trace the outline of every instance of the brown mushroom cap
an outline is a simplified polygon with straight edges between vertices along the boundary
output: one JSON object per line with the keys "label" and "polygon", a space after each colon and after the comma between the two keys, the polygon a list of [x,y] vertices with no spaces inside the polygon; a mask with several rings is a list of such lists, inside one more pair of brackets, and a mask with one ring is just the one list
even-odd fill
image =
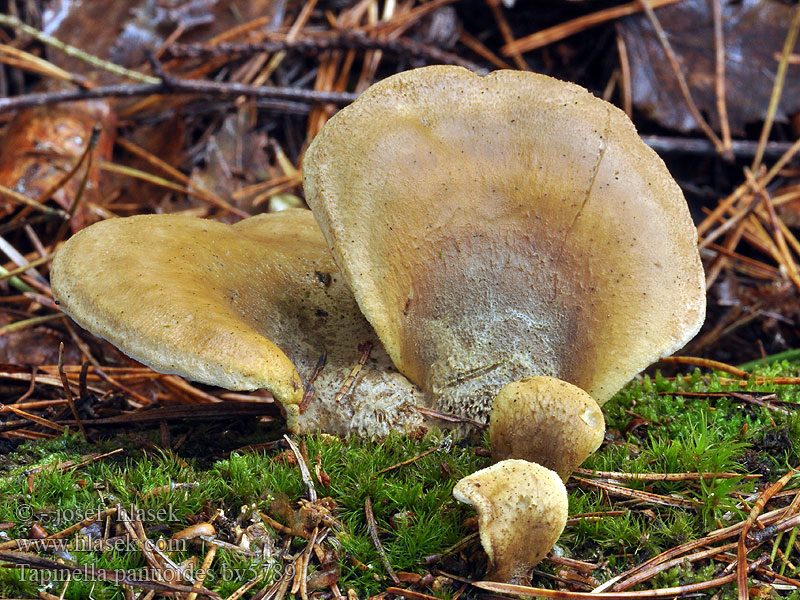
{"label": "brown mushroom cap", "polygon": [[511,458],[536,462],[556,472],[565,482],[575,469],[592,453],[598,449],[604,439],[605,425],[602,410],[589,394],[577,387],[561,380],[544,376],[536,376],[505,385],[494,400],[490,416],[489,428],[493,461],[498,461]]}
{"label": "brown mushroom cap", "polygon": [[498,581],[527,584],[531,568],[540,562],[555,543],[565,527],[568,513],[568,502],[566,489],[558,474],[540,465],[523,460],[508,459],[472,474],[460,480],[453,489],[453,495],[458,500],[475,506],[478,516],[481,543],[490,560],[491,568],[487,578]]}
{"label": "brown mushroom cap", "polygon": [[683,195],[659,157],[643,143],[625,114],[578,86],[533,73],[500,70],[482,78],[459,67],[435,66],[400,73],[375,84],[328,122],[307,151],[304,163],[306,197],[359,304],[400,371],[421,386],[435,407],[486,420],[494,396],[504,384],[532,375],[551,375],[586,389],[601,405],[642,368],[682,347],[699,330],[705,311],[704,276],[696,245],[696,234]]}
{"label": "brown mushroom cap", "polygon": [[[232,226],[208,220],[178,215],[149,215],[105,220],[75,234],[56,255],[51,275],[52,288],[61,308],[83,327],[113,343],[125,353],[161,372],[175,373],[197,381],[234,390],[267,389],[285,406],[291,427],[309,430],[379,434],[393,422],[399,429],[417,427],[423,420],[412,407],[417,400],[414,386],[395,371],[341,277],[310,211],[294,209],[247,219]],[[331,402],[359,358],[358,345],[369,341],[375,346],[358,385],[347,399],[335,405]],[[304,387],[323,351],[327,351],[328,361],[315,385],[317,394],[307,413],[297,417]]]}

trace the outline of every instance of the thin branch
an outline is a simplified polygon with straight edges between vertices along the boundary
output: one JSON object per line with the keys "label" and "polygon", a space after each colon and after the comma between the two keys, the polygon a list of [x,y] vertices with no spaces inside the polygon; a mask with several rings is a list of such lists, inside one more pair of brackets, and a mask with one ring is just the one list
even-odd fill
{"label": "thin branch", "polygon": [[132,85],[113,85],[97,87],[90,90],[70,90],[27,94],[8,98],[0,98],[0,114],[25,108],[68,102],[111,97],[137,97],[172,94],[196,94],[223,97],[233,97],[244,96],[288,100],[309,103],[330,103],[340,105],[349,104],[357,98],[357,94],[338,92],[319,91],[288,87],[256,86],[237,83],[228,83],[178,79],[174,79],[167,83]]}
{"label": "thin branch", "polygon": [[774,119],[783,90],[788,64],[788,58],[795,44],[800,28],[800,5],[798,5],[788,30],[785,40],[773,87],[766,117],[764,122],[759,140],[759,150],[756,155],[751,166],[751,171],[755,173],[760,167],[763,155],[763,147],[766,143],[770,133]]}
{"label": "thin branch", "polygon": [[728,153],[731,149],[731,135],[726,100],[726,58],[722,20],[722,0],[711,0],[712,7],[714,30],[715,60],[715,89],[718,117],[719,119],[723,150]]}
{"label": "thin branch", "polygon": [[[642,135],[642,140],[659,154],[680,153],[695,155],[713,155],[717,154],[715,146],[708,140],[701,138],[689,138],[655,135]],[[757,153],[759,146],[757,142],[749,140],[730,140],[730,150],[734,158],[741,159],[750,159]],[[778,158],[792,148],[792,142],[774,141],[767,143],[763,149],[764,156],[773,159]]]}
{"label": "thin branch", "polygon": [[392,39],[372,38],[357,32],[341,32],[334,36],[321,36],[290,39],[286,37],[255,43],[221,43],[213,46],[201,44],[176,44],[167,48],[165,54],[175,58],[203,58],[223,56],[232,54],[244,56],[249,56],[264,53],[270,54],[283,51],[310,52],[316,53],[333,50],[378,50],[402,56],[423,59],[431,62],[461,66],[476,72],[485,72],[486,69],[453,53],[406,38]]}
{"label": "thin branch", "polygon": [[7,26],[28,35],[41,42],[57,49],[69,56],[87,63],[93,66],[136,81],[153,84],[160,83],[158,78],[125,68],[115,63],[101,59],[73,46],[67,44],[24,23],[18,18],[11,15],[0,13],[0,25]]}
{"label": "thin branch", "polygon": [[653,28],[657,38],[663,49],[677,82],[689,112],[699,127],[721,154],[725,151],[722,142],[701,114],[692,96],[687,82],[682,72],[676,55],[663,28],[655,14],[652,0],[639,0],[644,11]]}

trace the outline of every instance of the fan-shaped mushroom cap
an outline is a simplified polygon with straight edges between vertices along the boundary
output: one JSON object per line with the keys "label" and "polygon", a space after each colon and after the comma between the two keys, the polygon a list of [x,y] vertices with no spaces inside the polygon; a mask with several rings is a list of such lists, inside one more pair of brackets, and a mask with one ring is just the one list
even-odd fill
{"label": "fan-shaped mushroom cap", "polygon": [[578,86],[528,72],[500,71],[481,77],[459,67],[435,66],[400,73],[375,84],[328,122],[307,151],[304,163],[306,197],[359,304],[400,371],[419,384],[437,408],[485,420],[496,392],[505,384],[532,375],[552,375],[585,389],[602,404],[638,371],[684,345],[699,330],[705,311],[704,277],[696,245],[696,234],[683,195],[658,156],[642,142],[625,114]]}
{"label": "fan-shaped mushroom cap", "polygon": [[481,543],[489,558],[491,567],[488,577],[493,580],[514,583],[527,583],[531,568],[540,562],[555,543],[565,527],[568,513],[567,492],[558,474],[540,465],[523,460],[508,459],[472,474],[460,480],[453,489],[453,495],[458,500],[475,506],[478,516]]}
{"label": "fan-shaped mushroom cap", "polygon": [[489,428],[493,460],[520,459],[538,463],[558,473],[565,482],[575,468],[600,446],[604,438],[605,426],[602,410],[589,394],[577,387],[561,380],[544,376],[536,376],[505,385],[495,399],[490,415]]}
{"label": "fan-shaped mushroom cap", "polygon": [[[268,389],[286,409],[290,427],[339,433],[386,434],[389,430],[418,427],[423,419],[412,407],[420,393],[392,365],[341,277],[309,210],[291,210],[254,217],[233,225],[180,215],[148,215],[102,221],[77,233],[55,256],[50,280],[59,305],[83,327],[113,343],[125,353],[161,372],[179,374],[197,381],[234,390]],[[358,344],[370,341],[375,347],[351,396],[335,405],[333,399],[359,358]],[[327,363],[315,385],[317,394],[307,413],[297,416],[304,386],[323,351],[327,351]]]}

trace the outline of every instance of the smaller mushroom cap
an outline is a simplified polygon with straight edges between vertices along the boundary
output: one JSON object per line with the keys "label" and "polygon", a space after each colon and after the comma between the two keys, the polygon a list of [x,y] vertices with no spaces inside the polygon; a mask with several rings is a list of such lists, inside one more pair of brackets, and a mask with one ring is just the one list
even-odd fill
{"label": "smaller mushroom cap", "polygon": [[489,428],[493,460],[498,461],[511,458],[535,462],[555,471],[565,482],[575,468],[592,453],[598,449],[604,438],[605,424],[602,411],[595,400],[586,392],[567,382],[551,377],[535,376],[505,385],[495,398],[490,416]]}
{"label": "smaller mushroom cap", "polygon": [[568,513],[568,502],[566,488],[557,473],[540,465],[523,460],[508,459],[459,480],[452,491],[457,500],[475,506],[478,514],[481,543],[490,560],[491,570],[487,577],[493,580],[511,583],[527,583],[530,569],[540,562],[557,541],[565,526]]}
{"label": "smaller mushroom cap", "polygon": [[[51,275],[52,290],[62,309],[87,330],[111,342],[131,357],[159,371],[234,390],[268,389],[286,410],[288,427],[293,430],[385,435],[394,428],[414,430],[423,420],[415,408],[415,387],[396,371],[340,275],[309,210],[292,209],[246,219],[233,225],[183,215],[146,215],[102,221],[75,234],[56,254]],[[357,347],[366,341],[374,347],[354,390],[346,398],[333,399],[361,355]],[[324,351],[328,361],[314,384],[316,394],[307,411],[299,413],[305,385]]]}

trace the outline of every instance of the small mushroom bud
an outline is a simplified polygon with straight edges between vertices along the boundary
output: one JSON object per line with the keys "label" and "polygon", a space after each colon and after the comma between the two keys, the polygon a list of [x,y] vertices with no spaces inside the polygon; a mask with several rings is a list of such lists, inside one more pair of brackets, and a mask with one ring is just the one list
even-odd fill
{"label": "small mushroom bud", "polygon": [[452,491],[457,500],[475,506],[478,513],[480,541],[490,560],[490,571],[486,577],[492,580],[527,585],[530,569],[541,561],[557,540],[565,526],[568,512],[568,503],[566,489],[558,474],[540,465],[522,460],[508,459],[459,480]]}
{"label": "small mushroom bud", "polygon": [[590,395],[576,386],[552,377],[537,376],[510,383],[503,387],[493,403],[489,427],[493,460],[498,461],[510,458],[522,459],[538,463],[558,473],[565,482],[574,469],[599,447],[604,438],[605,424],[601,409]]}

